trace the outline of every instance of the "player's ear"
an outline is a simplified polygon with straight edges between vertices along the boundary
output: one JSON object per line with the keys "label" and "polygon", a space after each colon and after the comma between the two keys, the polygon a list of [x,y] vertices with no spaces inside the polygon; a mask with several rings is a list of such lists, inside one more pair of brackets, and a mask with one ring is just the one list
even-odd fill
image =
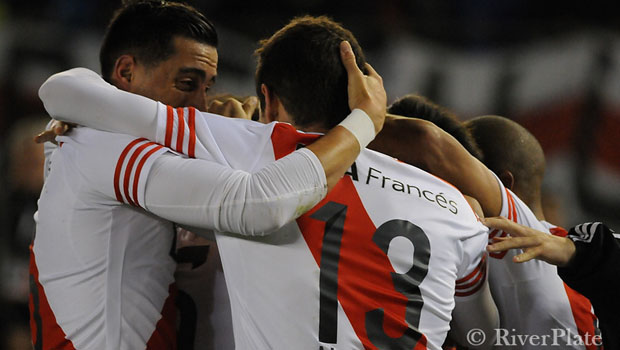
{"label": "player's ear", "polygon": [[119,89],[123,90],[130,91],[131,82],[134,76],[134,71],[136,67],[136,61],[134,56],[125,54],[118,57],[115,63],[114,68],[112,72],[111,80]]}
{"label": "player's ear", "polygon": [[261,86],[261,92],[264,97],[265,104],[262,117],[264,122],[267,123],[274,121],[278,121],[278,114],[280,101],[267,86],[263,83]]}
{"label": "player's ear", "polygon": [[512,190],[514,185],[514,176],[511,172],[507,170],[503,170],[498,176],[500,180],[506,188]]}

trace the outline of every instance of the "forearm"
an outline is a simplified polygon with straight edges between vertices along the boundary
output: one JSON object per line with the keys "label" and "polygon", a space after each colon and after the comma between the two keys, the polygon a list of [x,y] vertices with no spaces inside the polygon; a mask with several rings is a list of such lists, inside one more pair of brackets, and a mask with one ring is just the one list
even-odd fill
{"label": "forearm", "polygon": [[331,190],[344,174],[348,170],[359,154],[360,150],[357,139],[345,128],[337,126],[329,131],[328,133],[307,147],[307,149],[312,151],[320,161],[321,165],[324,170],[327,183],[328,190]]}
{"label": "forearm", "polygon": [[483,164],[473,156],[453,137],[432,123],[425,120],[388,115],[385,122],[383,129],[368,147],[394,157],[404,162],[420,168],[451,183],[466,195],[473,197],[479,202],[486,216],[496,216],[500,214],[502,199],[499,185],[493,173]]}
{"label": "forearm", "polygon": [[310,151],[300,150],[270,164],[253,174],[224,167],[215,163],[169,155],[164,155],[157,159],[148,177],[145,196],[146,208],[156,215],[172,221],[191,226],[249,235],[262,235],[276,230],[305,212],[321,200],[326,195],[326,185],[318,159]]}
{"label": "forearm", "polygon": [[[471,296],[455,298],[455,308],[453,311],[453,319],[451,323],[451,335],[456,342],[461,345],[473,349],[492,349],[495,342],[496,329],[499,328],[499,313],[491,295],[487,280],[478,292]],[[482,334],[471,332],[476,329],[482,331]]]}
{"label": "forearm", "polygon": [[52,76],[39,88],[39,95],[47,112],[54,118],[63,121],[78,124],[100,130],[127,134],[150,139],[155,139],[157,128],[157,102],[142,96],[120,90],[104,81],[97,73],[84,68],[75,68]]}

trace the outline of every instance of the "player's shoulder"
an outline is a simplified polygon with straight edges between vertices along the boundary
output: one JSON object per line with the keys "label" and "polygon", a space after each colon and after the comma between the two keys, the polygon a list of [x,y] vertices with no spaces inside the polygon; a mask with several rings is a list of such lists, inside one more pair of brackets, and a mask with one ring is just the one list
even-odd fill
{"label": "player's shoulder", "polygon": [[129,135],[104,131],[86,127],[79,126],[74,128],[69,132],[66,135],[58,136],[56,140],[60,143],[87,144],[96,144],[105,143],[109,144],[114,143],[130,142],[133,140],[137,139],[137,137]]}
{"label": "player's shoulder", "polygon": [[[443,193],[448,193],[460,197],[459,200],[466,201],[459,190],[454,186],[445,180],[438,177],[424,170],[412,165],[408,164],[388,155],[369,149],[365,149],[360,154],[358,161],[366,163],[371,167],[375,166],[383,168],[380,169],[388,169],[393,174],[398,174],[402,177],[408,178],[418,184],[423,184],[433,189],[433,191],[439,191]],[[374,169],[371,171],[380,170],[372,168]]]}
{"label": "player's shoulder", "polygon": [[114,164],[121,158],[126,158],[134,154],[137,156],[150,151],[154,148],[160,149],[164,149],[162,146],[143,138],[139,138],[124,134],[107,132],[85,127],[76,127],[65,135],[57,137],[58,145],[58,151],[65,163],[74,163],[83,171],[100,168],[94,164]]}

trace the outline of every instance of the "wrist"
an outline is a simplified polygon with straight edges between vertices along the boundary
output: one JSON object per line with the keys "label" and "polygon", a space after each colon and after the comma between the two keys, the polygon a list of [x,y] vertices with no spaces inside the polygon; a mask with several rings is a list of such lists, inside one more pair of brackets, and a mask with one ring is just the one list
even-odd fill
{"label": "wrist", "polygon": [[342,121],[338,125],[345,128],[355,136],[360,146],[360,150],[366,147],[375,137],[377,132],[376,132],[374,124],[370,117],[362,109],[355,109]]}

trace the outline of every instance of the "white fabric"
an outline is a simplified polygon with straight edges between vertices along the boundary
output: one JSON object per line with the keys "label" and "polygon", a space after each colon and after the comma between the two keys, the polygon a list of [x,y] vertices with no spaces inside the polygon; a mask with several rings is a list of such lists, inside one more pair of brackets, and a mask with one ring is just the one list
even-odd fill
{"label": "white fabric", "polygon": [[[229,137],[221,142],[234,150],[221,150],[214,140],[199,144],[196,151],[204,160],[191,160],[172,155],[162,156],[167,149],[148,140],[80,127],[57,139],[61,145],[51,157],[51,170],[40,199],[37,232],[33,247],[35,263],[39,270],[39,281],[54,315],[53,321],[77,348],[120,349],[144,348],[147,341],[152,337],[173,280],[174,262],[170,256],[173,232],[171,223],[132,206],[151,209],[163,217],[189,225],[228,230],[246,234],[261,234],[274,229],[297,216],[320,200],[326,193],[326,179],[319,160],[309,150],[300,150],[252,174],[229,168],[231,164],[248,163],[249,150],[261,154],[265,147],[271,147],[270,136],[273,126],[254,123],[239,123],[223,118],[216,118],[219,137]],[[149,116],[148,122],[158,125],[158,113],[163,107],[164,121],[167,116],[167,108],[149,100],[114,89],[99,99],[92,95],[101,92],[93,91],[74,100],[70,106],[62,99],[76,92],[52,79],[41,92],[46,106],[53,112],[63,108],[68,114],[82,112],[89,114],[88,104],[100,100],[100,105],[92,110],[97,118],[106,117],[103,110],[115,104],[107,98],[116,98],[116,92],[149,103],[145,104],[128,102],[119,110],[129,111],[129,117],[135,119],[142,113]],[[231,143],[235,129],[246,148]],[[211,135],[207,124],[202,124],[201,132]],[[161,185],[148,186],[151,181]],[[187,167],[188,173],[178,170]],[[62,91],[49,94],[44,91]]]}
{"label": "white fabric", "polygon": [[[439,349],[447,333],[453,307],[456,280],[478,274],[486,242],[486,228],[480,224],[465,199],[457,190],[427,173],[365,149],[350,172],[317,208],[324,211],[318,217],[307,214],[266,237],[242,237],[230,234],[216,233],[232,305],[236,349],[308,349],[329,348],[358,349],[375,344],[380,348],[394,348],[395,344],[385,343],[399,338],[404,330],[395,328],[397,324],[414,334],[396,341],[411,340],[417,332],[425,334],[428,349]],[[173,109],[160,104],[157,108],[155,140],[181,153],[209,160],[251,173],[260,171],[312,137],[283,124],[274,124],[254,128],[250,122],[200,114],[192,109]],[[321,268],[327,281],[338,284],[338,295],[327,293],[327,300],[336,303],[325,309],[338,316],[327,330],[336,332],[336,340],[318,340],[320,291],[331,290],[326,286],[320,286]],[[413,273],[401,282],[410,288],[407,294],[398,292],[393,280],[403,279],[402,272],[423,271],[428,263],[428,274]],[[153,115],[149,118],[132,119],[135,129],[152,131]],[[343,219],[344,223],[341,244],[332,238],[324,238],[324,233],[337,237]],[[327,274],[329,262],[338,261],[338,273]],[[380,308],[391,322],[386,324],[376,314]],[[158,157],[156,164],[164,169],[167,157]],[[54,99],[62,95],[42,93],[42,97]],[[302,213],[310,206],[298,205],[295,212]],[[415,286],[419,287],[419,296],[414,298]],[[376,322],[366,321],[366,317],[376,317]],[[58,111],[47,101],[46,108]],[[47,89],[54,92],[49,79]],[[149,209],[149,194],[144,199]],[[323,250],[328,257],[322,263]],[[415,300],[423,300],[423,305],[415,304]],[[387,336],[381,335],[387,327]]]}
{"label": "white fabric", "polygon": [[375,138],[376,134],[373,122],[367,114],[363,110],[359,109],[354,109],[349,116],[348,116],[337,125],[339,125],[344,127],[348,130],[355,136],[357,140],[360,145],[360,149],[366,148],[369,143]]}
{"label": "white fabric", "polygon": [[228,168],[212,162],[183,158],[169,154],[156,159],[146,185],[145,200],[147,210],[160,217],[181,224],[221,231],[235,232],[250,235],[264,235],[282,226],[302,213],[300,208],[309,208],[323,197],[325,192],[320,181],[322,171],[317,171],[312,152],[305,150],[301,150],[266,166],[253,174]]}
{"label": "white fabric", "polygon": [[[368,324],[365,320],[371,310],[383,309],[393,322],[405,325],[405,297],[396,291],[392,281],[395,271],[408,271],[413,263],[424,264],[424,258],[413,258],[424,250],[423,236],[427,237],[431,252],[428,261],[428,273],[419,284],[420,294],[424,304],[421,308],[411,307],[410,311],[420,312],[419,322],[406,320],[426,336],[428,349],[440,349],[446,335],[454,306],[455,281],[474,270],[478,266],[486,244],[486,229],[479,223],[466,201],[458,191],[432,176],[377,153],[365,150],[358,159],[354,170],[356,181],[347,176],[317,207],[327,211],[323,218],[313,219],[314,213],[305,215],[265,239],[241,239],[237,235],[216,234],[232,305],[236,349],[316,349],[322,348],[363,349],[363,343],[369,348],[393,348],[403,340],[390,344],[369,340],[366,327],[380,333],[384,328],[382,324]],[[324,251],[321,246],[339,256],[338,317],[333,329],[337,334],[337,342],[321,342],[319,338],[321,255]],[[340,249],[334,248],[329,238],[324,238],[326,227],[323,222],[336,218],[345,219]],[[410,223],[420,228],[411,232],[416,241],[412,243],[402,235],[391,239],[388,234],[405,234],[400,226],[375,234],[378,227],[394,219]],[[329,201],[344,205],[346,212],[326,209]],[[377,244],[383,239],[392,243],[384,253]],[[403,335],[391,325],[387,330],[391,336],[397,338]],[[467,316],[485,318],[489,316],[471,312]],[[436,199],[439,194],[447,201],[438,203]],[[463,260],[465,249],[467,255],[478,258]],[[411,288],[417,283],[404,283]]]}
{"label": "white fabric", "polygon": [[[100,130],[114,132],[122,132],[129,135],[153,139],[152,135],[157,127],[154,117],[157,111],[156,103],[145,97],[121,90],[105,82],[97,73],[85,68],[75,68],[52,76],[39,88],[39,95],[48,114],[55,119],[87,126]],[[112,114],[116,118],[110,118]],[[141,128],[135,128],[138,124]]]}
{"label": "white fabric", "polygon": [[[556,331],[558,342],[563,349],[585,349],[583,345],[579,345],[575,339],[580,339],[566,291],[563,282],[557,274],[557,268],[542,261],[534,260],[518,264],[513,262],[513,257],[523,251],[515,249],[503,254],[490,254],[489,265],[489,281],[492,293],[500,313],[501,328],[506,330],[511,335],[517,334],[551,338]],[[548,228],[539,221],[531,210],[511,191],[505,188],[498,179],[501,187],[502,197],[502,210],[500,215],[518,223],[548,233]],[[557,346],[526,342],[522,349],[557,348]],[[492,237],[501,236],[504,232],[495,230],[489,234],[489,243]],[[505,346],[499,346],[498,349],[510,349],[515,348],[502,342]]]}
{"label": "white fabric", "polygon": [[[52,155],[51,168],[39,201],[38,219],[33,249],[35,261],[39,271],[39,281],[55,318],[44,322],[56,322],[77,349],[132,349],[143,348],[152,335],[173,281],[172,274],[176,265],[169,254],[173,238],[172,224],[133,207],[122,205],[115,199],[114,178],[119,156],[133,137],[80,128],[72,132],[72,137],[58,137],[62,144]],[[153,161],[147,160],[137,181],[137,196],[142,198],[146,178]],[[154,153],[149,158],[156,158],[158,154]],[[126,162],[119,167],[126,168]]]}
{"label": "white fabric", "polygon": [[[169,255],[173,233],[170,223],[120,203],[124,202],[149,209],[166,219],[210,229],[226,229],[248,234],[261,234],[287,222],[320,199],[324,190],[320,174],[311,160],[312,152],[300,151],[267,166],[254,174],[228,168],[216,163],[170,155],[161,156],[167,149],[146,140],[135,143],[133,137],[80,127],[73,130],[70,135],[58,137],[61,147],[54,153],[51,171],[41,197],[34,251],[42,285],[57,322],[77,348],[133,349],[143,347],[153,332],[173,279],[174,264]],[[122,330],[129,327],[125,322],[131,320],[131,332]],[[279,173],[291,169],[286,177]]]}
{"label": "white fabric", "polygon": [[219,252],[215,241],[208,240],[179,228],[177,238],[177,259],[179,263],[175,274],[175,278],[178,289],[177,306],[179,310],[177,323],[181,325],[177,337],[179,341],[179,349],[189,349],[193,344],[193,349],[202,350],[234,350],[234,344],[233,331],[229,299]]}

